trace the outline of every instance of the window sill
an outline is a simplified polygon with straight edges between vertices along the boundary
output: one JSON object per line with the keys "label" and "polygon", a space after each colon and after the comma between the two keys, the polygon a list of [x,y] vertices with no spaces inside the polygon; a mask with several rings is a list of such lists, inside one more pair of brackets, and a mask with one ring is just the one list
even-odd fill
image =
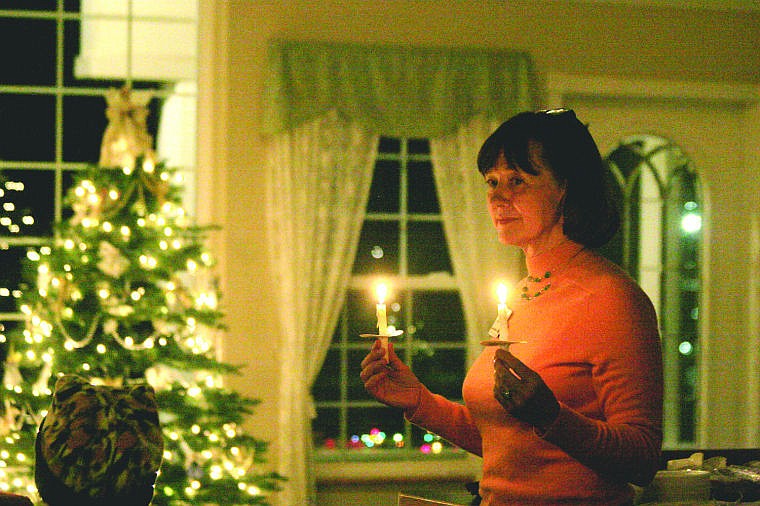
{"label": "window sill", "polygon": [[368,451],[354,450],[349,451],[331,450],[316,450],[314,457],[314,464],[318,483],[350,482],[354,483],[361,482],[415,481],[434,480],[458,480],[463,482],[476,480],[481,468],[481,459],[463,451],[447,451],[437,455],[429,455],[413,452],[403,452],[395,450],[372,450]]}

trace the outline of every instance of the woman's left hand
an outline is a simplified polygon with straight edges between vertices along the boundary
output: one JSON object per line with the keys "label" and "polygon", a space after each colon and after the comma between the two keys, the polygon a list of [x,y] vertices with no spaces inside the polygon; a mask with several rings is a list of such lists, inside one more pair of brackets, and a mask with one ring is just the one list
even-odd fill
{"label": "woman's left hand", "polygon": [[536,427],[542,432],[546,431],[559,415],[560,406],[553,393],[536,372],[529,368],[508,351],[503,349],[497,349],[494,361],[494,395],[496,400],[509,412],[515,417]]}

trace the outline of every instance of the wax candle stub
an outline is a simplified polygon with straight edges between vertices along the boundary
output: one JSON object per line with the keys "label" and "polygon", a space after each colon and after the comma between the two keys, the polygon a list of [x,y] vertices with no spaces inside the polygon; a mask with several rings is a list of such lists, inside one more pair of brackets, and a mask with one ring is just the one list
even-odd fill
{"label": "wax candle stub", "polygon": [[388,330],[387,315],[385,301],[387,294],[387,286],[381,283],[377,288],[377,294],[378,302],[376,308],[377,326],[379,335],[388,335]]}
{"label": "wax candle stub", "polygon": [[[389,363],[389,338],[400,336],[404,331],[398,330],[392,325],[388,325],[387,311],[386,306],[386,299],[388,295],[388,288],[385,284],[381,283],[375,286],[375,291],[377,299],[376,309],[377,325],[378,332],[375,334],[360,334],[360,337],[369,338],[379,340],[382,349],[384,353],[384,360]],[[395,310],[398,311],[397,307]]]}
{"label": "wax candle stub", "polygon": [[496,290],[498,301],[497,312],[497,316],[492,326],[488,332],[490,338],[506,340],[508,339],[508,320],[512,312],[506,303],[508,296],[508,290],[506,285],[499,283]]}
{"label": "wax candle stub", "polygon": [[499,330],[499,338],[504,340],[508,339],[508,319],[512,311],[507,306],[506,302],[508,293],[507,287],[503,284],[499,284],[497,288],[497,294],[499,302],[498,305],[498,311],[497,315]]}
{"label": "wax candle stub", "polygon": [[385,301],[388,289],[386,285],[382,283],[378,285],[376,290],[378,302],[376,306],[376,311],[378,334],[380,335],[381,345],[384,352],[384,358],[388,361],[388,330],[387,315]]}

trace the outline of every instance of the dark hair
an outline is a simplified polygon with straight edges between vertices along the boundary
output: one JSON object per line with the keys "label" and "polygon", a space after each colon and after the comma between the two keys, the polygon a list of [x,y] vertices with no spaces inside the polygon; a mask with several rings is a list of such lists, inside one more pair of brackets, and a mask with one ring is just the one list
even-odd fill
{"label": "dark hair", "polygon": [[566,189],[563,205],[563,231],[568,238],[591,248],[603,246],[614,236],[619,226],[619,214],[608,184],[607,170],[594,140],[585,125],[579,121],[572,110],[555,109],[543,111],[519,113],[502,124],[486,139],[479,152],[477,161],[479,171],[484,175],[494,167],[502,153],[509,166],[533,175],[538,173],[535,164],[537,154],[544,165]]}

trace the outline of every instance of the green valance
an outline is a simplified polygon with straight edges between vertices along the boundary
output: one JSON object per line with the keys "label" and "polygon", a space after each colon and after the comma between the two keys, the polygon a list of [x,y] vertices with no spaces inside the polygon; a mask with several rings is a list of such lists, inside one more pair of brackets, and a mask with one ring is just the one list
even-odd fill
{"label": "green valance", "polygon": [[525,52],[497,50],[405,47],[326,43],[309,41],[273,41],[269,48],[264,110],[264,127],[270,134],[283,131],[334,110],[346,118],[359,121],[372,131],[391,136],[434,138],[453,131],[473,116],[485,113],[492,119],[506,119],[519,110],[535,107],[536,99],[532,60]]}

